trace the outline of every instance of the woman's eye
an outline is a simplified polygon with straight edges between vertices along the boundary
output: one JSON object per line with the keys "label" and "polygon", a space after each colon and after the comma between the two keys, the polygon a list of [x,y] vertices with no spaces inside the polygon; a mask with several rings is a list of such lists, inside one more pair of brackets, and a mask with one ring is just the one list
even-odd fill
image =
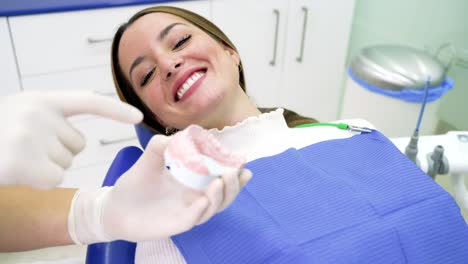
{"label": "woman's eye", "polygon": [[191,39],[191,35],[187,35],[185,36],[180,40],[177,42],[173,49],[174,50],[178,49],[179,48],[185,44],[185,43]]}
{"label": "woman's eye", "polygon": [[152,76],[155,70],[155,68],[152,68],[143,78],[140,84],[140,86],[144,86],[148,83]]}

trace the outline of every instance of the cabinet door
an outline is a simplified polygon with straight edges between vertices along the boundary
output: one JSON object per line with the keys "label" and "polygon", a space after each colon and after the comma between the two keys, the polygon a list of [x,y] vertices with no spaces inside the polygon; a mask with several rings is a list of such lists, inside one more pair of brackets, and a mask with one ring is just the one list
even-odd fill
{"label": "cabinet door", "polygon": [[239,0],[235,1],[229,0],[213,0],[212,5],[212,16],[214,23],[222,29],[238,49],[243,62],[247,86],[248,93],[255,103],[260,106],[278,106],[279,102],[279,88],[281,77],[282,56],[283,52],[287,10],[288,1],[280,0]]}
{"label": "cabinet door", "polygon": [[[114,33],[118,27],[136,13],[150,5],[133,6],[57,13],[10,17],[12,33],[17,53],[21,76],[26,77],[44,74],[63,72],[92,67],[109,65],[110,49],[111,43]],[[180,7],[191,10],[204,16],[209,16],[210,1],[199,1],[169,2],[162,4]]]}
{"label": "cabinet door", "polygon": [[338,107],[341,95],[342,80],[344,76],[345,62],[349,36],[352,25],[352,20],[355,0],[330,0],[326,1],[314,0],[291,0],[289,9],[288,32],[285,56],[285,68],[281,91],[281,104],[304,115],[323,121],[336,119],[338,114]]}
{"label": "cabinet door", "polygon": [[59,90],[63,91],[82,90],[87,90],[103,94],[110,94],[108,95],[116,94],[116,91],[112,77],[110,66],[102,66],[90,68],[79,69],[72,71],[28,76],[22,78],[22,82],[24,91],[38,91]]}
{"label": "cabinet door", "polygon": [[14,53],[8,27],[7,18],[3,17],[0,17],[0,81],[0,96],[11,94],[15,93],[20,91],[20,85],[16,66]]}
{"label": "cabinet door", "polygon": [[84,150],[77,155],[73,161],[72,169],[76,169],[90,166],[98,164],[110,164],[118,151],[127,146],[139,146],[134,127],[131,125],[99,117],[91,118],[72,121],[73,126],[78,129],[82,133],[86,140],[86,146]]}

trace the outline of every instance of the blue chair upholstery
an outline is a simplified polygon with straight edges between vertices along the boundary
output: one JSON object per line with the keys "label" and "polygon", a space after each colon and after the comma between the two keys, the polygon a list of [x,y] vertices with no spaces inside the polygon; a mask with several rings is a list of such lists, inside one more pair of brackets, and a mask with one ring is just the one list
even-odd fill
{"label": "blue chair upholstery", "polygon": [[[87,249],[86,262],[88,264],[125,264],[134,263],[136,243],[125,241],[113,241],[111,242],[90,244]],[[133,146],[126,147],[119,151],[119,152],[114,159],[107,173],[102,186],[113,186],[120,176],[128,170],[139,158],[143,152],[142,150]],[[138,124],[135,128],[140,144],[144,149],[153,135],[153,133],[146,128]]]}
{"label": "blue chair upholstery", "polygon": [[141,125],[136,125],[135,128],[138,140],[143,149],[145,149],[149,141],[155,133],[154,133],[144,126],[140,124]]}

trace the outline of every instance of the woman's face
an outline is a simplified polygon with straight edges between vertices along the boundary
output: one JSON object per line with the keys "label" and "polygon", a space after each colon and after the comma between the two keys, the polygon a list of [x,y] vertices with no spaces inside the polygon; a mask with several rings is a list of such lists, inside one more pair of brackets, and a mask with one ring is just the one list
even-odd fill
{"label": "woman's face", "polygon": [[216,41],[203,31],[180,17],[164,13],[151,13],[140,18],[127,28],[122,36],[118,54],[121,68],[123,73],[132,86],[136,93],[155,114],[163,125],[180,129],[194,123],[207,127],[220,120],[213,120],[223,115],[222,111],[226,109],[225,105],[235,98],[235,93],[242,92],[239,83],[239,74],[238,69],[239,57],[236,52]]}

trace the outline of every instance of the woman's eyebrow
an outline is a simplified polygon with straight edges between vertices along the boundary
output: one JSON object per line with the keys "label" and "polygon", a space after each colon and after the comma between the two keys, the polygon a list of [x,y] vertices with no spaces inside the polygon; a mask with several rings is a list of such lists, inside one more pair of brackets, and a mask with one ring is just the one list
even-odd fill
{"label": "woman's eyebrow", "polygon": [[135,67],[139,65],[145,58],[144,56],[140,56],[136,58],[133,62],[130,68],[129,73],[129,77],[131,78],[132,71],[133,71]]}
{"label": "woman's eyebrow", "polygon": [[168,35],[172,28],[173,28],[178,25],[184,25],[183,23],[175,22],[177,23],[173,23],[164,28],[160,33],[158,39],[159,41],[163,41],[166,36]]}

